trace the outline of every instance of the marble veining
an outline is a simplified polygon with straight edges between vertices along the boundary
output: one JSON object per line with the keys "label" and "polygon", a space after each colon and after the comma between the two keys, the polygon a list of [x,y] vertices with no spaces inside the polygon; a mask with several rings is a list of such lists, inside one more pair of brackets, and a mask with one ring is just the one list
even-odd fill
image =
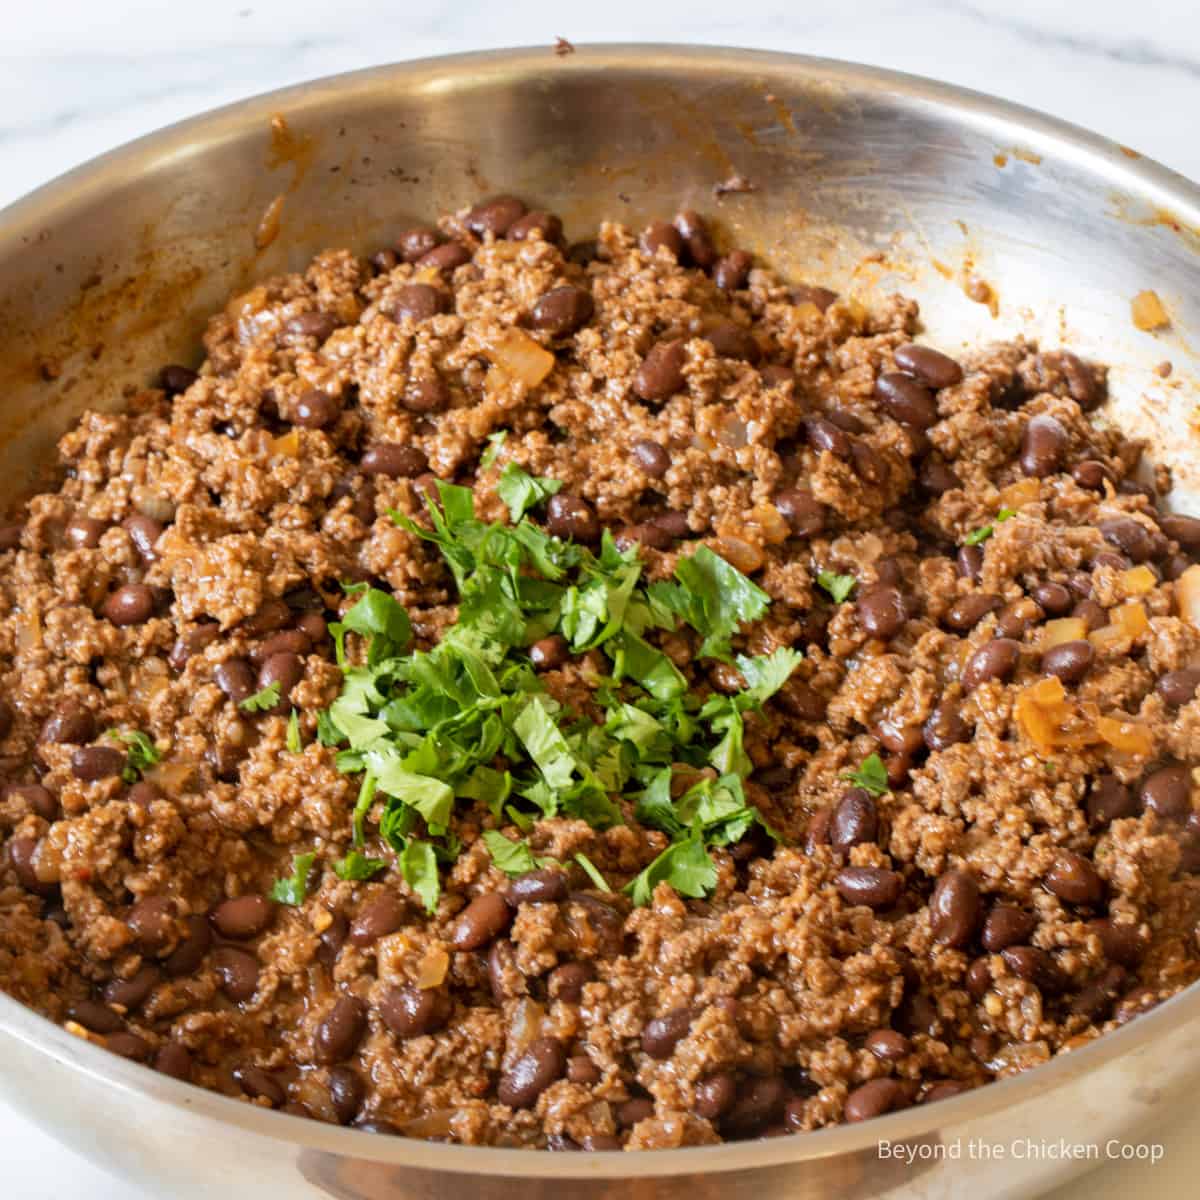
{"label": "marble veining", "polygon": [[[1200,21],[1193,0],[858,0],[743,0],[718,7],[674,0],[606,0],[602,5],[534,0],[510,6],[475,0],[338,0],[214,0],[188,5],[162,0],[71,0],[15,4],[0,10],[0,206],[92,156],[173,121],[251,94],[357,67],[471,49],[553,43],[557,34],[569,37],[586,54],[586,42],[668,41],[739,45],[855,60],[930,76],[1018,101],[1104,133],[1200,180],[1200,141],[1193,132],[1200,90]],[[5,1148],[3,1196],[16,1200],[87,1196],[91,1200],[149,1200],[61,1149],[0,1101],[0,1144]],[[1053,1200],[1114,1200],[1140,1190],[1166,1200],[1192,1194],[1200,1159],[1200,1121],[1194,1117],[1166,1134],[1166,1158],[1160,1166],[1115,1165],[1053,1194]]]}

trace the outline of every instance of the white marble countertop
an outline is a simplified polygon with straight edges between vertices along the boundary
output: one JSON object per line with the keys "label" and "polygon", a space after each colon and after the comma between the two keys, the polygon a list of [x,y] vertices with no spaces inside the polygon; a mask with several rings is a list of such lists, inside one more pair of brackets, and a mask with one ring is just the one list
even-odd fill
{"label": "white marble countertop", "polygon": [[[0,206],[76,164],[154,128],[244,96],[327,74],[390,61],[478,48],[551,43],[558,34],[574,41],[688,41],[787,50],[867,62],[946,80],[1020,102],[1103,132],[1193,178],[1200,178],[1200,141],[1193,132],[1200,90],[1200,25],[1193,0],[1102,0],[1056,4],[1027,0],[741,0],[721,8],[673,0],[612,0],[590,5],[526,0],[520,6],[444,0],[392,4],[370,0],[214,0],[187,5],[158,0],[45,0],[6,7],[0,46]],[[4,1196],[13,1200],[56,1200],[73,1195],[95,1200],[151,1200],[64,1151],[0,1102],[0,1145],[4,1150]],[[1167,1147],[1158,1166],[1110,1165],[1053,1194],[1053,1200],[1113,1200],[1141,1191],[1166,1200],[1195,1194],[1200,1167],[1200,1116],[1185,1114],[1182,1122],[1153,1136]]]}

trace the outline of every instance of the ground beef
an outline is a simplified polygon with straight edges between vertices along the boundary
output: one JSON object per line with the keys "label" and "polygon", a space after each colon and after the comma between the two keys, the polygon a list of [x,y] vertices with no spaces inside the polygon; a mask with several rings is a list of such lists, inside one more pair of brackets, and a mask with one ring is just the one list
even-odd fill
{"label": "ground beef", "polygon": [[[202,368],[171,367],[122,414],[89,413],[60,441],[61,487],[31,499],[0,533],[0,769],[0,986],[75,1033],[196,1084],[314,1119],[448,1141],[559,1149],[654,1148],[801,1131],[946,1097],[1069,1052],[1190,984],[1200,972],[1200,817],[1195,813],[1200,635],[1183,595],[1200,541],[1200,521],[1162,514],[1138,470],[1142,446],[1090,416],[1105,394],[1104,368],[1024,341],[969,349],[954,361],[917,344],[918,306],[899,296],[872,304],[782,280],[738,250],[720,257],[694,213],[636,235],[607,223],[592,242],[565,246],[557,218],[503,198],[401,237],[367,262],[342,249],[236,297],[208,323]],[[264,898],[303,851],[328,864],[348,850],[357,783],[316,738],[317,717],[342,686],[326,627],[349,603],[340,584],[368,580],[404,603],[426,648],[454,621],[455,587],[437,552],[389,515],[420,515],[431,476],[472,486],[481,515],[503,519],[496,480],[506,461],[563,482],[550,532],[584,537],[608,526],[660,580],[699,538],[762,585],[774,604],[735,641],[748,654],[795,646],[805,659],[783,690],[747,722],[748,794],[780,835],[714,851],[719,881],[710,898],[688,901],[663,883],[639,910],[574,867],[550,898],[503,907],[509,883],[482,848],[489,812],[460,803],[451,827],[463,846],[428,917],[374,830],[367,851],[390,862],[371,882],[343,881],[327,868],[300,905]],[[625,807],[627,823],[603,832],[578,819],[539,820],[528,836],[537,853],[568,862],[581,851],[618,887],[666,844]],[[535,654],[550,694],[588,712],[592,668],[548,645]],[[687,628],[655,638],[699,691],[738,687],[736,670],[699,659]],[[280,711],[246,711],[239,702],[271,680],[282,684]],[[145,732],[158,763],[126,757],[112,730]],[[845,778],[879,753],[887,790]],[[496,464],[479,461],[498,430],[509,431]],[[853,577],[848,597],[831,600],[829,576]],[[480,925],[471,949],[455,948],[466,920]]]}

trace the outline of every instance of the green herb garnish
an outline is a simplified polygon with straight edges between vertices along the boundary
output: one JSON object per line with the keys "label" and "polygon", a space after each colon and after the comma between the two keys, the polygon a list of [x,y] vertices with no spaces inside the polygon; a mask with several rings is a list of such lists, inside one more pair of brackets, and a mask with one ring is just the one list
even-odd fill
{"label": "green herb garnish", "polygon": [[280,702],[281,688],[277,681],[266,686],[255,693],[247,697],[239,703],[239,708],[247,713],[264,712],[274,708]]}
{"label": "green herb garnish", "polygon": [[836,603],[843,603],[849,596],[857,584],[857,580],[853,575],[836,573],[828,570],[823,570],[818,573],[817,584],[829,594]]}
{"label": "green herb garnish", "polygon": [[989,524],[971,531],[964,539],[964,544],[968,546],[978,545],[992,537],[995,531],[994,525],[1002,523],[1017,515],[1016,510],[1009,508],[1001,508],[998,513],[993,524]]}
{"label": "green herb garnish", "polygon": [[514,524],[520,521],[526,512],[547,500],[562,488],[562,481],[551,478],[531,476],[515,463],[509,461],[502,471],[496,488],[497,492],[508,508]]}
{"label": "green herb garnish", "polygon": [[873,796],[877,797],[887,794],[889,789],[886,767],[877,753],[871,753],[857,770],[843,775],[842,778],[869,792]]}
{"label": "green herb garnish", "polygon": [[586,873],[598,890],[611,894],[612,889],[599,870],[583,852],[575,852],[573,859]]}
{"label": "green herb garnish", "polygon": [[487,471],[494,465],[496,458],[508,435],[508,430],[499,430],[489,435],[486,440],[488,444],[480,459],[480,468]]}
{"label": "green herb garnish", "polygon": [[419,897],[430,915],[436,912],[440,891],[440,881],[436,857],[433,847],[427,842],[413,839],[409,842],[400,856],[397,864],[404,879]]}
{"label": "green herb garnish", "polygon": [[387,864],[385,860],[366,857],[357,850],[352,850],[342,859],[333,864],[333,870],[337,877],[345,881],[356,881],[369,880],[386,868]]}
{"label": "green herb garnish", "polygon": [[293,871],[291,876],[277,880],[270,891],[270,898],[278,903],[293,906],[300,906],[306,898],[308,881],[315,859],[315,853],[309,853],[293,856]]}
{"label": "green herb garnish", "polygon": [[482,838],[495,865],[509,876],[521,876],[555,861],[549,858],[540,858],[534,855],[528,844],[523,841],[512,841],[496,830],[487,830],[482,833]]}
{"label": "green herb garnish", "polygon": [[716,868],[705,848],[700,832],[697,828],[683,840],[675,842],[660,854],[623,889],[637,907],[650,903],[655,887],[661,882],[667,882],[681,895],[696,898],[704,896],[715,887],[717,880]]}
{"label": "green herb garnish", "polygon": [[288,723],[286,737],[286,747],[291,754],[300,754],[303,748],[300,729],[298,712],[292,708]]}
{"label": "green herb garnish", "polygon": [[147,733],[139,731],[122,731],[115,729],[107,730],[105,736],[124,743],[127,748],[127,759],[121,773],[123,781],[130,784],[137,782],[143,776],[147,769],[159,763],[162,757]]}

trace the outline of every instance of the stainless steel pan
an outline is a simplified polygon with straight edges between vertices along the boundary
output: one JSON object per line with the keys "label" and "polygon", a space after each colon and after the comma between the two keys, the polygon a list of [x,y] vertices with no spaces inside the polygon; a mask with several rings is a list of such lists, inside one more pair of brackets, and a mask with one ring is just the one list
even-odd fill
{"label": "stainless steel pan", "polygon": [[[204,316],[257,276],[299,266],[325,245],[378,246],[405,223],[503,188],[563,214],[570,235],[582,236],[603,216],[635,223],[690,205],[713,214],[724,239],[760,252],[798,277],[848,290],[901,289],[920,298],[932,341],[945,348],[1024,333],[1113,363],[1111,419],[1152,441],[1155,457],[1175,468],[1176,498],[1200,492],[1192,339],[1200,321],[1195,264],[1200,241],[1200,190],[1130,150],[1053,120],[967,91],[854,65],[759,52],[664,46],[604,46],[558,57],[548,48],[452,57],[346,75],[271,94],[188,121],[95,160],[0,213],[0,479],[9,494],[30,488],[51,460],[52,442],[86,406],[116,407],[164,361],[195,359]],[[281,1116],[183,1085],[91,1047],[0,995],[0,1086],[29,1117],[109,1169],[165,1197],[346,1198],[687,1198],[1030,1196],[1095,1163],[1063,1154],[1062,1143],[1095,1146],[1101,1159],[1172,1111],[1176,1097],[1200,1077],[1200,990],[1193,989],[1111,1036],[1029,1073],[943,1103],[821,1133],[708,1148],[634,1154],[549,1154],[446,1146],[382,1137]],[[1143,333],[1129,319],[1132,297],[1153,289],[1170,314],[1170,328]],[[914,1166],[878,1153],[880,1139],[912,1147]],[[737,177],[753,189],[714,195],[714,187]],[[1003,1148],[1004,1161],[982,1156],[982,1145]]]}

